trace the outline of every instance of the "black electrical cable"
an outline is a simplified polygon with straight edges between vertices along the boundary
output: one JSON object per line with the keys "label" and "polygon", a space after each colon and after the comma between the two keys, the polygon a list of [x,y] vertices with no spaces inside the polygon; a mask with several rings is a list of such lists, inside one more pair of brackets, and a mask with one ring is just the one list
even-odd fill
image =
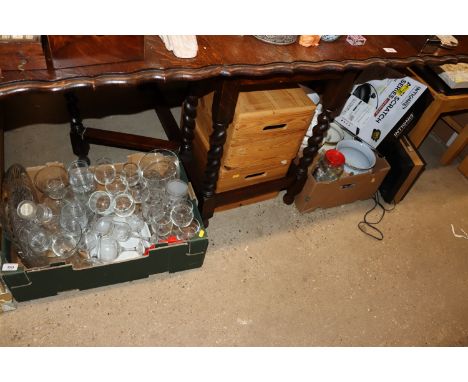
{"label": "black electrical cable", "polygon": [[[395,207],[395,203],[393,201],[390,208],[386,208],[380,201],[379,193],[377,192],[372,196],[372,200],[374,200],[374,206],[370,209],[364,214],[363,220],[358,223],[358,227],[362,232],[371,237],[375,239],[381,241],[384,237],[384,233],[374,226],[381,222],[386,212],[392,211]],[[379,206],[381,210],[381,214],[379,218],[375,221],[369,221],[367,216]],[[371,230],[371,232],[366,232],[367,229]]]}

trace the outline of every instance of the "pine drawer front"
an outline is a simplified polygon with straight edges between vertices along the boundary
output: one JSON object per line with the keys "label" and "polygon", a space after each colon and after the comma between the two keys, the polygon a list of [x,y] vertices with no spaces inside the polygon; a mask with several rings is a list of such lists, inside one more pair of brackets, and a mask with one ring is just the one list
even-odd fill
{"label": "pine drawer front", "polygon": [[[315,106],[301,88],[245,92],[240,93],[233,121],[227,131],[227,136],[224,148],[223,164],[229,167],[235,168],[246,165],[246,163],[269,165],[285,159],[293,159],[296,155],[303,138],[310,124],[314,112]],[[201,133],[208,139],[212,132],[211,107],[213,95],[211,92],[200,101],[197,122]]]}
{"label": "pine drawer front", "polygon": [[[273,164],[257,164],[256,162],[249,165],[245,163],[238,168],[230,168],[222,164],[219,171],[216,192],[218,193],[261,183],[267,181],[281,178],[285,176],[292,161],[285,159],[281,160],[277,159]],[[207,154],[209,147],[208,138],[205,137],[197,125],[193,142],[193,151],[197,169],[200,171],[199,176],[203,176],[202,171],[205,167],[207,159]]]}

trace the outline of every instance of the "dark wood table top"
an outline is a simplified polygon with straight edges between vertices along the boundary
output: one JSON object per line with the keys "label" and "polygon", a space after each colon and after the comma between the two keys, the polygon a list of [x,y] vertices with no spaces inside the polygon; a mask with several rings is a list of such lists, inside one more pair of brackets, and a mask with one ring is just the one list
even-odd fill
{"label": "dark wood table top", "polygon": [[[0,97],[24,91],[57,91],[80,87],[95,87],[105,85],[133,85],[150,81],[193,81],[216,77],[284,75],[316,73],[331,71],[342,71],[377,66],[403,67],[418,64],[438,64],[462,62],[468,62],[468,36],[457,36],[460,45],[455,49],[439,49],[431,54],[420,54],[414,43],[417,38],[408,36],[366,36],[367,42],[362,46],[352,46],[347,43],[344,35],[337,41],[330,43],[321,42],[320,46],[306,48],[297,44],[283,46],[267,44],[258,40],[251,36],[197,36],[199,49],[197,57],[192,59],[179,59],[166,49],[158,36],[145,36],[145,59],[141,60],[107,64],[73,67],[61,69],[40,69],[2,70],[0,74]],[[397,53],[388,53],[382,48],[393,48]],[[0,56],[2,48],[0,43]]]}

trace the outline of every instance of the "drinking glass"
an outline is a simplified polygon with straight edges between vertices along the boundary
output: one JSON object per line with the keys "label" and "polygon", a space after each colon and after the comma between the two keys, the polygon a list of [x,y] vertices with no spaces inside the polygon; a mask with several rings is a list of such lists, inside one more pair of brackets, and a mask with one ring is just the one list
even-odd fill
{"label": "drinking glass", "polygon": [[108,235],[112,232],[114,226],[114,222],[113,222],[111,217],[102,217],[95,221],[91,228],[94,233],[96,233],[97,239],[97,250],[92,254],[91,259],[93,261],[98,262],[100,258],[101,243],[103,236]]}
{"label": "drinking glass", "polygon": [[193,219],[193,220],[188,226],[184,227],[177,227],[176,231],[176,235],[179,240],[183,240],[187,241],[196,236],[196,235],[200,230],[200,224],[197,219]]}
{"label": "drinking glass", "polygon": [[179,177],[180,171],[180,167],[179,160],[176,153],[173,151],[165,149],[155,149],[147,153],[139,160],[138,165],[141,175],[144,168],[150,164],[154,162],[170,162],[174,164],[176,168],[176,176]]}
{"label": "drinking glass", "polygon": [[137,185],[140,179],[140,174],[138,166],[136,163],[135,163],[128,162],[123,165],[122,170],[122,175],[126,180],[129,187],[131,187]]}
{"label": "drinking glass", "polygon": [[68,173],[69,181],[74,193],[82,194],[90,192],[95,189],[94,176],[89,167],[86,161],[82,160],[75,160],[69,165],[68,169]]}
{"label": "drinking glass", "polygon": [[112,237],[116,240],[122,242],[126,242],[129,238],[134,237],[138,237],[132,235],[132,230],[131,226],[127,223],[126,222],[114,221],[114,226],[112,232]]}
{"label": "drinking glass", "polygon": [[91,254],[91,251],[96,248],[98,240],[97,235],[95,232],[90,229],[87,229],[83,234],[82,239],[80,243],[80,248],[88,252],[88,254]]}
{"label": "drinking glass", "polygon": [[34,201],[24,200],[19,203],[17,207],[17,214],[23,219],[33,221],[34,223],[41,224],[50,222],[54,218],[54,214],[51,208],[43,204],[36,204]]}
{"label": "drinking glass", "polygon": [[145,202],[150,196],[150,191],[148,188],[147,183],[145,179],[141,179],[138,183],[134,185],[129,187],[129,191],[132,196],[137,204],[139,204]]}
{"label": "drinking glass", "polygon": [[100,240],[99,247],[99,252],[98,261],[105,263],[109,263],[113,261],[117,258],[119,254],[120,248],[118,241],[111,237],[105,237]]}
{"label": "drinking glass", "polygon": [[116,171],[115,167],[113,163],[109,158],[104,157],[97,160],[94,169],[94,178],[96,182],[102,185],[105,185],[114,181],[116,175]]}
{"label": "drinking glass", "polygon": [[103,191],[94,191],[90,196],[88,203],[89,208],[95,213],[99,215],[110,215],[113,211],[113,199],[112,195],[107,192]]}
{"label": "drinking glass", "polygon": [[139,233],[143,230],[145,226],[145,222],[144,221],[140,216],[136,214],[133,214],[126,218],[126,221],[130,226],[132,230],[133,231]]}
{"label": "drinking glass", "polygon": [[67,172],[63,167],[55,165],[51,165],[43,168],[37,172],[34,178],[34,183],[36,187],[39,191],[52,199],[58,200],[63,198],[67,187],[69,183]]}
{"label": "drinking glass", "polygon": [[155,243],[160,239],[164,239],[168,237],[172,231],[173,226],[173,222],[172,221],[167,215],[164,215],[163,217],[158,220],[155,220],[151,222],[151,226],[153,233],[152,237],[149,240]]}
{"label": "drinking glass", "polygon": [[88,215],[86,207],[76,200],[66,202],[62,207],[60,214],[60,226],[75,235],[79,234],[86,229],[88,222]]}
{"label": "drinking glass", "polygon": [[177,176],[177,167],[173,162],[160,160],[152,162],[143,168],[142,172],[142,176],[147,182],[150,190],[156,189],[160,189],[164,190],[167,182],[172,179],[175,179]]}
{"label": "drinking glass", "polygon": [[79,247],[81,239],[81,234],[78,236],[66,231],[61,231],[53,235],[52,240],[52,250],[55,255],[63,259],[67,259],[76,253]]}
{"label": "drinking glass", "polygon": [[115,196],[113,202],[113,210],[116,215],[120,217],[127,217],[133,214],[136,205],[134,200],[132,196],[128,193],[120,193]]}
{"label": "drinking glass", "polygon": [[126,192],[128,188],[128,185],[125,179],[122,175],[116,175],[114,179],[111,183],[107,183],[105,186],[106,191],[113,195]]}
{"label": "drinking glass", "polygon": [[191,201],[187,200],[182,200],[184,201],[179,201],[174,204],[170,212],[170,217],[173,223],[178,227],[185,227],[189,225],[192,221],[194,216],[193,211],[193,206]]}
{"label": "drinking glass", "polygon": [[52,240],[50,234],[45,230],[39,227],[33,227],[27,234],[28,242],[30,247],[34,253],[42,253],[46,251],[50,248]]}
{"label": "drinking glass", "polygon": [[188,194],[188,184],[182,180],[178,179],[172,179],[167,182],[165,189],[170,203],[173,204],[178,201],[186,199]]}
{"label": "drinking glass", "polygon": [[166,212],[164,201],[164,199],[150,199],[145,202],[142,206],[142,212],[143,216],[147,221],[151,223],[156,220],[158,220],[164,216]]}

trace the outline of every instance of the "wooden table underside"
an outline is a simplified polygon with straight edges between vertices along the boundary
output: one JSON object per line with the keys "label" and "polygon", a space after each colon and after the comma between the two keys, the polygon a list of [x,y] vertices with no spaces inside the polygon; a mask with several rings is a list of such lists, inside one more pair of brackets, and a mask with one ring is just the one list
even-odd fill
{"label": "wooden table underside", "polygon": [[[66,91],[83,87],[93,88],[110,85],[117,86],[134,86],[148,82],[165,83],[175,81],[188,81],[193,84],[183,106],[181,155],[190,172],[191,147],[198,99],[207,86],[215,90],[213,105],[213,128],[204,179],[194,180],[205,223],[211,217],[216,206],[242,200],[245,196],[270,192],[274,190],[288,189],[283,201],[290,204],[302,187],[307,175],[307,169],[317,153],[319,144],[328,128],[328,124],[339,112],[348,95],[356,75],[364,69],[372,67],[388,67],[399,68],[416,65],[438,65],[446,63],[468,62],[468,37],[459,37],[459,47],[454,50],[439,49],[431,54],[420,54],[414,43],[415,38],[400,36],[366,36],[368,42],[363,46],[353,47],[346,42],[344,36],[334,43],[323,43],[318,47],[305,48],[297,44],[282,46],[266,44],[250,36],[197,36],[199,50],[196,59],[179,59],[166,49],[158,36],[145,36],[145,60],[58,69],[4,71],[0,72],[0,99],[16,93],[35,91],[47,92]],[[216,195],[215,190],[228,125],[232,120],[239,90],[242,86],[276,81],[294,81],[303,79],[327,79],[327,86],[322,98],[324,112],[318,117],[318,123],[298,165],[291,168],[286,178],[247,188]],[[386,53],[383,48],[393,48],[397,53]]]}

